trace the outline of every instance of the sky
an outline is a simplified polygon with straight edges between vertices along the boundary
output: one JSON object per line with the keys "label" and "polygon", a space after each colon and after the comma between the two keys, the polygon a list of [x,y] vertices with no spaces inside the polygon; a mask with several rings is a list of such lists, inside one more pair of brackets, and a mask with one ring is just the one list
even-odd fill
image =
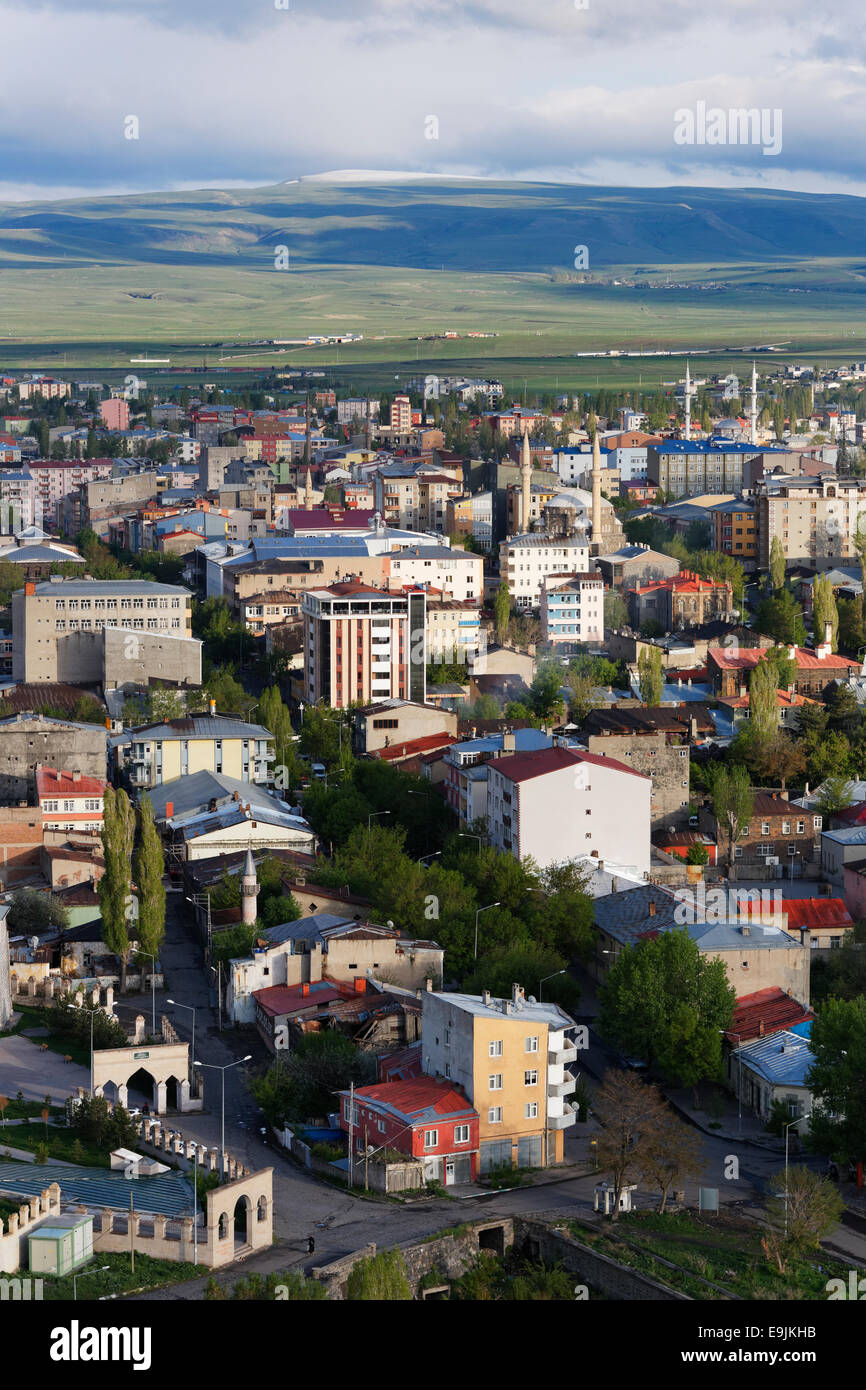
{"label": "sky", "polygon": [[[159,190],[267,185],[333,170],[357,169],[630,186],[772,187],[866,195],[866,20],[862,0],[837,0],[827,9],[802,0],[391,0],[0,0],[3,63],[0,87],[0,201]],[[677,113],[698,111],[700,102],[707,108],[756,108],[775,124],[779,153],[765,155],[763,144],[676,143]]]}

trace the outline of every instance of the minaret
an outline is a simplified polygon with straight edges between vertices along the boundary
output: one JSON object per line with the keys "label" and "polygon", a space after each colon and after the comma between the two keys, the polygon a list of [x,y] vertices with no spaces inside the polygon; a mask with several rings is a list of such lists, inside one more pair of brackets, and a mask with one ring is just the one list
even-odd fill
{"label": "minaret", "polygon": [[689,364],[687,359],[686,366],[685,386],[684,399],[685,404],[684,423],[684,434],[683,436],[686,441],[691,441],[691,397],[692,393]]}
{"label": "minaret", "polygon": [[257,897],[259,889],[254,861],[250,848],[248,850],[241,880],[241,893],[242,921],[244,925],[254,925],[257,915]]}
{"label": "minaret", "polygon": [[758,417],[757,400],[757,381],[756,366],[753,361],[752,370],[750,400],[750,443],[756,446],[758,441],[757,428]]}
{"label": "minaret", "polygon": [[528,430],[523,435],[521,459],[521,470],[522,486],[520,523],[517,529],[518,533],[527,533],[530,527],[531,487],[532,464]]}
{"label": "minaret", "polygon": [[593,438],[592,495],[592,532],[593,554],[601,554],[602,546],[602,507],[601,503],[602,491],[602,481],[600,447],[597,428]]}
{"label": "minaret", "polygon": [[313,493],[311,479],[311,467],[307,466],[306,475],[304,499],[304,504],[305,510],[309,511],[313,509]]}

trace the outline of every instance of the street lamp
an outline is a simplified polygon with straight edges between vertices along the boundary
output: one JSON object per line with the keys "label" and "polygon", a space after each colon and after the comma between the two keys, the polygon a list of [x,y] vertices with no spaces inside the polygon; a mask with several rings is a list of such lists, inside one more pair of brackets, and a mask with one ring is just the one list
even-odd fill
{"label": "street lamp", "polygon": [[539,991],[539,1003],[542,1002],[542,988],[544,983],[551,978],[567,973],[566,969],[562,969],[552,973],[546,977],[544,977],[540,980]]}
{"label": "street lamp", "polygon": [[482,838],[480,835],[476,835],[469,832],[458,832],[458,838],[475,838],[478,842],[478,854],[480,855],[482,844]]}
{"label": "street lamp", "polygon": [[443,851],[436,851],[421,857],[416,862],[420,864],[423,863],[427,860],[441,855]]}
{"label": "street lamp", "polygon": [[[172,999],[167,999],[166,1003],[174,1007],[182,1007],[192,1012],[193,1017],[192,1022],[191,1067],[195,1065],[194,1051],[195,1049],[195,1007],[180,1003]],[[190,1077],[192,1081],[192,1071]]]}
{"label": "street lamp", "polygon": [[477,960],[478,930],[478,918],[482,912],[501,905],[499,902],[495,902],[495,903],[488,905],[477,910],[475,916],[474,958]]}
{"label": "street lamp", "polygon": [[90,1038],[90,1098],[93,1099],[94,1089],[94,1064],[93,1041],[93,1027],[96,1010],[94,1007],[91,1011]]}
{"label": "street lamp", "polygon": [[225,1097],[225,1072],[233,1067],[252,1060],[252,1053],[224,1066],[213,1064],[207,1064],[197,1061],[194,1065],[199,1068],[213,1069],[221,1071],[221,1166],[220,1181],[223,1182],[225,1178],[225,1152],[224,1137],[225,1115],[224,1107]]}
{"label": "street lamp", "polygon": [[727,1032],[737,1038],[738,1046],[737,1050],[738,1072],[737,1088],[738,1096],[738,1137],[742,1137],[742,1083],[741,1066],[742,1034],[729,1029],[727,1030],[718,1030],[723,1037]]}
{"label": "street lamp", "polygon": [[381,816],[388,816],[392,814],[390,810],[386,810],[368,814],[368,848],[371,837],[371,819]]}
{"label": "street lamp", "polygon": [[73,1274],[73,1299],[77,1302],[77,1278],[85,1274],[92,1274],[106,1271],[111,1267],[107,1266],[103,1266],[96,1269],[85,1269]]}
{"label": "street lamp", "polygon": [[808,1119],[809,1115],[797,1117],[785,1125],[785,1213],[784,1234],[786,1242],[788,1235],[788,1200],[789,1196],[788,1183],[789,1151],[789,1134],[790,1128],[799,1123],[801,1119]]}
{"label": "street lamp", "polygon": [[211,896],[209,892],[203,892],[190,895],[185,895],[185,901],[199,908],[206,904],[207,912],[207,960],[209,964],[212,952],[212,929]]}

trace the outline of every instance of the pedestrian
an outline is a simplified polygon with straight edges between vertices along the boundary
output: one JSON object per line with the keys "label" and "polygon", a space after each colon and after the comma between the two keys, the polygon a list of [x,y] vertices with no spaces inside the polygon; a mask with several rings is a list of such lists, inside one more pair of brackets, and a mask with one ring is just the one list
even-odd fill
{"label": "pedestrian", "polygon": [[310,1254],[314,1253],[315,1249],[315,1238],[311,1235],[308,1239],[308,1253]]}

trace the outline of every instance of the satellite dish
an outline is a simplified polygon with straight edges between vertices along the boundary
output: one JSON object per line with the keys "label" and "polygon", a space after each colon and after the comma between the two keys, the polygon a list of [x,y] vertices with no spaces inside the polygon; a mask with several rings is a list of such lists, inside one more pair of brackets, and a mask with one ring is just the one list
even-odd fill
{"label": "satellite dish", "polygon": [[386,922],[386,927],[390,930],[394,929],[394,924],[393,920],[388,919]]}
{"label": "satellite dish", "polygon": [[34,935],[28,939],[28,944],[32,949],[36,949],[39,945],[39,937]]}

